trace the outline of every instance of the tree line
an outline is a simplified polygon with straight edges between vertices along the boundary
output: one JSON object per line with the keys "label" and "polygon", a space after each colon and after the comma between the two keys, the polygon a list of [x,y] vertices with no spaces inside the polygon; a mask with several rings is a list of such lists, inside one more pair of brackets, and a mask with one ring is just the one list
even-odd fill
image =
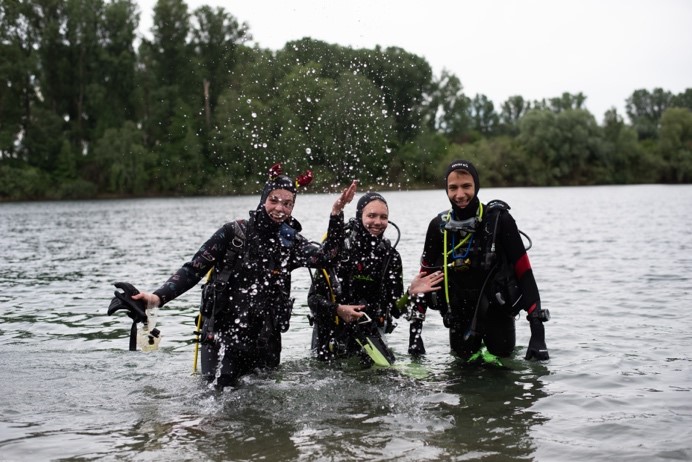
{"label": "tree line", "polygon": [[191,12],[184,0],[159,0],[154,7],[151,37],[138,38],[139,14],[135,0],[0,0],[0,196],[0,200],[55,199],[164,195],[211,195],[256,193],[270,165],[280,160],[288,172],[316,171],[312,189],[324,192],[358,177],[365,188],[404,189],[438,186],[443,167],[453,158],[463,157],[477,162],[487,186],[526,186],[652,183],[689,183],[692,179],[692,88],[678,95],[660,88],[635,90],[626,101],[627,120],[613,108],[605,113],[601,125],[585,107],[586,95],[567,93],[535,102],[514,95],[497,108],[484,94],[466,95],[460,78],[444,70],[436,77],[425,59],[400,48],[352,49],[307,38],[290,42],[277,52],[250,45],[250,28],[223,8],[200,7]]}

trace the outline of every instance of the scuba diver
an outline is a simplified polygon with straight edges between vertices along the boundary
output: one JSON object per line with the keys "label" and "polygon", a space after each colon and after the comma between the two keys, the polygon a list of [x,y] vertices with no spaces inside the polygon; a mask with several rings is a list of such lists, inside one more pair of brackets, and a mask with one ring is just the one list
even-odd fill
{"label": "scuba diver", "polygon": [[[359,356],[363,365],[391,365],[395,359],[393,354],[384,341],[383,334],[392,332],[396,325],[393,318],[398,318],[406,311],[408,296],[403,296],[403,280],[401,256],[394,246],[383,235],[389,224],[398,229],[389,219],[389,210],[385,198],[378,193],[368,192],[358,200],[355,218],[350,219],[346,229],[342,249],[336,264],[321,269],[314,278],[308,296],[308,302],[311,312],[310,320],[313,326],[312,351],[318,359],[326,361],[344,357]],[[427,276],[417,274],[407,291],[407,295],[415,295],[439,289],[438,285],[444,276],[440,271]]]}
{"label": "scuba diver", "polygon": [[[448,328],[451,349],[461,360],[469,360],[479,353],[483,344],[492,355],[505,358],[512,353],[516,343],[515,318],[521,310],[526,310],[531,332],[531,336],[525,359],[549,360],[543,323],[549,319],[549,311],[541,308],[539,292],[522,238],[507,204],[498,200],[483,205],[478,198],[480,183],[478,173],[473,164],[465,160],[456,160],[446,168],[445,187],[452,209],[441,212],[429,222],[421,262],[421,273],[442,269],[444,275],[443,290],[430,293],[416,301],[414,309],[424,318],[427,307],[441,312],[444,324]],[[413,352],[425,353],[420,331],[418,336],[411,338],[409,349]]]}
{"label": "scuba diver", "polygon": [[193,287],[211,270],[210,277],[203,287],[200,342],[202,374],[219,388],[235,384],[238,378],[260,368],[273,368],[280,364],[281,334],[288,330],[294,299],[290,297],[291,271],[297,268],[324,266],[338,256],[343,239],[343,209],[354,197],[357,185],[355,181],[343,191],[332,207],[327,237],[322,247],[312,244],[300,234],[301,225],[292,215],[298,188],[309,184],[313,174],[309,170],[295,181],[282,173],[280,164],[275,164],[270,170],[270,177],[264,186],[257,209],[250,212],[249,219],[242,219],[226,223],[207,240],[189,261],[180,268],[159,288],[152,293],[143,292],[132,295],[131,299],[148,307],[161,307]]}

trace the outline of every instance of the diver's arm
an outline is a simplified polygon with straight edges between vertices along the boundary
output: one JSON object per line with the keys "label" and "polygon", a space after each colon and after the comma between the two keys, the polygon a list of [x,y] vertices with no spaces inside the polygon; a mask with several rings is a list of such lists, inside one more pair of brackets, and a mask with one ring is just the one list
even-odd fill
{"label": "diver's arm", "polygon": [[235,236],[232,223],[226,223],[209,238],[200,248],[191,259],[180,268],[160,287],[150,294],[143,291],[141,298],[146,300],[149,306],[162,306],[181,295],[196,285],[218,261],[222,260],[228,243]]}
{"label": "diver's arm", "polygon": [[[426,235],[423,253],[421,257],[421,265],[420,274],[430,277],[422,282],[430,285],[430,290],[423,293],[418,293],[412,303],[412,307],[409,313],[410,324],[409,329],[409,354],[416,356],[425,354],[426,352],[422,335],[423,324],[428,306],[438,309],[441,307],[433,305],[433,294],[442,290],[438,284],[446,284],[443,273],[433,265],[438,264],[444,251],[441,229],[442,220],[439,215],[430,221]],[[444,320],[445,313],[441,312]],[[418,280],[416,285],[422,281]]]}
{"label": "diver's arm", "polygon": [[351,184],[346,188],[342,192],[333,205],[331,215],[338,215],[342,213],[346,205],[350,203],[353,199],[355,195],[357,188],[357,180],[353,180]]}
{"label": "diver's arm", "polygon": [[424,274],[431,274],[429,273],[442,269],[435,264],[440,265],[442,260],[441,257],[443,253],[443,235],[441,231],[442,222],[441,217],[437,216],[430,221],[430,222],[427,230],[421,257],[421,265],[420,272]]}
{"label": "diver's arm", "polygon": [[351,202],[355,194],[357,183],[355,179],[350,186],[346,188],[335,202],[331,211],[326,239],[321,246],[316,245],[310,242],[298,233],[296,236],[296,245],[299,250],[290,265],[290,270],[300,267],[320,268],[331,266],[340,253],[344,237],[344,220],[343,209],[347,204]]}
{"label": "diver's arm", "polygon": [[323,268],[318,270],[317,274],[314,278],[308,294],[308,305],[317,322],[329,324],[334,322],[337,316],[347,323],[357,320],[364,315],[365,305],[361,304],[355,305],[347,305],[338,303],[334,285],[338,273],[334,269],[328,270]]}
{"label": "diver's arm", "polygon": [[386,310],[396,318],[400,318],[401,314],[406,312],[405,302],[402,310],[398,301],[404,298],[403,267],[400,254],[393,249],[394,254],[392,255],[391,260],[387,269],[387,274],[384,275],[383,287],[385,292],[383,299],[387,304]]}
{"label": "diver's arm", "polygon": [[334,277],[333,271],[330,276],[326,275],[327,269],[318,269],[308,293],[308,305],[315,320],[319,323],[327,323],[333,321],[337,314],[338,303],[336,301],[329,283],[326,277]]}
{"label": "diver's arm", "polygon": [[357,181],[353,180],[350,186],[343,190],[341,194],[334,204],[330,216],[329,225],[326,238],[320,249],[320,264],[326,266],[333,262],[338,256],[341,250],[345,234],[344,229],[344,217],[343,210],[353,199],[355,195],[357,187]]}
{"label": "diver's arm", "polygon": [[441,230],[441,220],[438,216],[430,221],[426,234],[423,252],[421,258],[421,267],[419,272],[412,281],[407,292],[409,296],[417,295],[414,299],[413,313],[414,317],[423,318],[428,307],[438,309],[433,305],[431,296],[433,292],[441,291],[444,280],[444,274],[443,269],[439,265],[442,260],[443,246],[443,240]]}
{"label": "diver's arm", "polygon": [[500,217],[501,232],[500,236],[502,247],[513,267],[522,295],[519,308],[527,311],[526,317],[529,322],[531,333],[525,359],[548,360],[549,354],[545,339],[545,331],[543,323],[549,319],[548,310],[542,310],[539,293],[530,262],[514,220],[509,213],[502,213]]}
{"label": "diver's arm", "polygon": [[299,233],[296,232],[294,248],[297,249],[289,262],[289,271],[300,267],[317,268],[315,269],[327,268],[333,265],[337,259],[341,250],[344,237],[344,226],[343,213],[336,215],[330,215],[328,231],[326,238],[322,245],[318,245],[309,241]]}
{"label": "diver's arm", "polygon": [[501,220],[499,238],[500,239],[501,251],[505,252],[507,259],[511,264],[516,278],[519,285],[522,296],[520,308],[530,313],[535,307],[540,305],[540,296],[531,265],[530,261],[517,227],[515,221],[509,213],[501,213],[499,219]]}
{"label": "diver's arm", "polygon": [[311,289],[308,298],[308,305],[312,314],[318,323],[325,322],[336,317],[336,312],[337,304],[331,301],[322,294],[315,292]]}
{"label": "diver's arm", "polygon": [[444,275],[442,271],[436,271],[429,274],[417,273],[412,280],[403,296],[399,300],[397,303],[407,303],[411,297],[422,295],[429,292],[440,290],[442,286],[440,285],[444,279]]}

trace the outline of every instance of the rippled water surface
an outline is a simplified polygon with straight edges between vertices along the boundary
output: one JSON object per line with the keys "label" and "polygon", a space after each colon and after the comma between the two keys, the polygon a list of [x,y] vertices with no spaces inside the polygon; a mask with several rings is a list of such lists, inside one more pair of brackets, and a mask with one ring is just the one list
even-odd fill
{"label": "rippled water surface", "polygon": [[[297,300],[290,331],[285,335],[281,369],[245,377],[237,388],[216,393],[192,374],[194,317],[200,294],[196,287],[160,312],[161,350],[150,353],[128,351],[129,317],[105,315],[116,281],[130,281],[144,291],[155,289],[225,221],[243,216],[256,205],[257,197],[0,204],[0,365],[0,460],[270,460],[440,460],[639,461],[692,459],[692,295],[692,186],[632,186],[480,190],[482,201],[499,198],[509,202],[518,225],[534,241],[530,254],[544,305],[554,317],[545,327],[551,360],[541,364],[522,360],[530,332],[525,319],[518,320],[516,353],[500,367],[462,368],[449,353],[447,333],[437,313],[429,314],[424,333],[428,354],[419,362],[407,356],[408,327],[403,319],[388,341],[400,358],[394,368],[362,370],[354,364],[325,365],[310,359],[306,298],[311,276],[305,268],[294,272],[294,294]],[[391,219],[403,230],[398,248],[403,256],[406,283],[415,274],[428,220],[449,205],[443,191],[388,192]],[[318,241],[324,233],[333,195],[299,196],[294,215],[303,223],[305,236]]]}

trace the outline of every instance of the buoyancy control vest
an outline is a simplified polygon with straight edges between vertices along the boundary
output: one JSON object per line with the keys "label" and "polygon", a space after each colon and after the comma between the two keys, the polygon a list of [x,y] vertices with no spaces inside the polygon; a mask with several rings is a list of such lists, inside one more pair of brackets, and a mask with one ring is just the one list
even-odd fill
{"label": "buoyancy control vest", "polygon": [[[366,313],[379,327],[383,327],[390,333],[394,326],[391,309],[395,302],[386,300],[388,292],[387,283],[389,279],[387,275],[392,266],[396,250],[388,239],[384,238],[378,239],[367,236],[358,236],[359,232],[366,232],[358,229],[356,224],[350,223],[346,230],[343,248],[339,264],[322,271],[328,288],[331,301],[343,304],[366,304]],[[326,322],[340,324],[338,316],[333,319],[326,319],[319,314],[313,312],[313,318],[319,322]],[[398,311],[395,316],[399,316]]]}
{"label": "buoyancy control vest", "polygon": [[444,297],[435,296],[433,306],[446,314],[463,318],[473,316],[481,306],[493,306],[506,310],[514,315],[520,310],[516,309],[521,295],[512,265],[506,258],[506,253],[499,248],[498,231],[503,214],[509,211],[510,206],[501,200],[493,200],[485,206],[481,203],[477,215],[469,219],[461,221],[454,220],[451,211],[444,211],[439,214],[440,230],[443,235],[443,251],[434,265],[442,267],[445,275]]}
{"label": "buoyancy control vest", "polygon": [[223,259],[213,268],[209,278],[202,288],[201,313],[205,320],[201,343],[214,342],[217,332],[229,333],[240,349],[258,348],[271,337],[288,330],[294,301],[290,296],[290,273],[280,261],[287,257],[294,242],[296,231],[285,223],[279,228],[280,246],[281,250],[278,255],[260,261],[253,261],[249,254],[248,239],[257,239],[253,232],[253,218],[249,220],[237,220],[231,223],[233,236],[228,244]]}
{"label": "buoyancy control vest", "polygon": [[[378,355],[384,354],[388,364],[394,363],[394,357],[382,339],[382,333],[391,333],[396,326],[393,315],[399,318],[400,314],[391,295],[402,291],[401,270],[401,259],[391,242],[383,237],[377,238],[372,236],[352,219],[346,228],[340,258],[336,264],[320,270],[319,279],[314,279],[308,297],[311,313],[309,317],[310,322],[315,328],[311,345],[319,359],[325,360],[365,353],[361,359],[383,365]],[[366,316],[357,323],[345,323],[336,312],[337,304],[364,304]],[[398,227],[390,222],[399,233]]]}

